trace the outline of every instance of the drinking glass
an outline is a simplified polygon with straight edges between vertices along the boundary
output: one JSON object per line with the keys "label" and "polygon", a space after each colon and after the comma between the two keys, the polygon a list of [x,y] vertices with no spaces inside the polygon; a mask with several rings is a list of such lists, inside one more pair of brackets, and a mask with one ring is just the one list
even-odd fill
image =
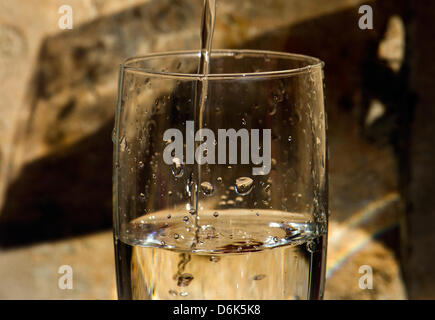
{"label": "drinking glass", "polygon": [[210,56],[210,74],[197,74],[200,51],[169,52],[128,59],[121,67],[114,133],[114,234],[118,295],[119,299],[322,299],[324,286],[328,204],[325,114],[323,88],[323,63],[318,59],[301,55],[276,52],[244,50],[214,50]]}

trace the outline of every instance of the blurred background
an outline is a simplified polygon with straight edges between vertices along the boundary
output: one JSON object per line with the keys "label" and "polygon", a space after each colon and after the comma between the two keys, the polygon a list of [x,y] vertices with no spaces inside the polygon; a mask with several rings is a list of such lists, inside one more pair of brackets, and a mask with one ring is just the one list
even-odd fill
{"label": "blurred background", "polygon": [[[111,133],[113,126],[119,65],[127,57],[154,52],[198,48],[202,0],[0,0],[0,299],[116,299],[112,232],[112,148]],[[316,56],[325,62],[330,172],[330,232],[328,249],[326,299],[435,299],[435,209],[434,185],[435,175],[435,65],[432,58],[435,46],[435,2],[428,0],[219,0],[214,48],[246,48],[285,51]],[[70,264],[74,273],[73,290],[62,290],[58,288],[59,268]],[[366,264],[373,269],[373,289],[362,290],[359,286],[360,268]],[[373,10],[373,29],[360,29],[361,5],[370,5]],[[64,14],[58,10],[63,4],[72,7],[73,24],[71,31],[60,28],[59,21]]]}

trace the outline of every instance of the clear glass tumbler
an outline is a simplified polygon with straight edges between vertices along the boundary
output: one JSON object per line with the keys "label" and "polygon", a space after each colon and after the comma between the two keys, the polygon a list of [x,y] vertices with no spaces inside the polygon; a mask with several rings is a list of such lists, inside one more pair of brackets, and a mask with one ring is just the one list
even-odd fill
{"label": "clear glass tumbler", "polygon": [[311,57],[277,52],[241,50],[214,50],[211,55],[209,75],[197,74],[200,53],[196,51],[164,53],[129,59],[121,66],[119,94],[114,133],[114,232],[119,299],[321,299],[323,295],[326,251],[328,199],[325,114],[323,88],[323,62]]}

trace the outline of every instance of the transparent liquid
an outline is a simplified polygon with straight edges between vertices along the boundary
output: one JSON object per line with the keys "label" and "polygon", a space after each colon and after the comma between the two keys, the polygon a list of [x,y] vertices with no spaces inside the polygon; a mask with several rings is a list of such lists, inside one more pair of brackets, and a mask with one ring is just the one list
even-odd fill
{"label": "transparent liquid", "polygon": [[167,211],[139,218],[130,223],[116,245],[118,268],[118,291],[120,299],[319,299],[323,297],[322,262],[325,257],[325,240],[315,224],[305,222],[303,216],[269,210],[256,211],[235,209],[216,212],[209,211],[203,212],[199,220],[198,232],[195,232],[195,223],[193,219],[185,220],[186,214],[172,214],[169,219]]}

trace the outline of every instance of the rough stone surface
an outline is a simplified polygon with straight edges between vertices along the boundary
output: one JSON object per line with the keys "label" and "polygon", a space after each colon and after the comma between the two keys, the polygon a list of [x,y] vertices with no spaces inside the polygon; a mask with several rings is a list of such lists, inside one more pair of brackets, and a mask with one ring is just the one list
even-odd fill
{"label": "rough stone surface", "polygon": [[[0,299],[112,299],[116,298],[115,272],[112,234],[108,232],[70,240],[52,243],[46,243],[27,248],[5,251],[0,253],[0,274],[2,281],[0,288]],[[65,273],[59,273],[59,267],[67,265],[72,268],[72,278],[73,288],[64,290],[59,288],[59,280]]]}
{"label": "rough stone surface", "polygon": [[[64,3],[60,0],[40,0],[37,7],[25,0],[0,2],[0,41],[4,42],[0,59],[2,91],[0,133],[0,204],[4,196],[7,185],[15,178],[26,163],[57,151],[59,147],[68,146],[85,136],[94,132],[106,123],[114,111],[118,65],[127,57],[152,52],[197,48],[199,41],[198,30],[201,1],[189,0],[144,0],[124,1],[76,0],[68,2],[73,10],[74,25],[71,31],[59,31],[58,22],[61,15],[57,11]],[[314,0],[309,3],[295,0],[239,1],[221,0],[218,7],[220,18],[217,24],[215,47],[232,47],[275,28],[288,25],[360,3],[360,0],[336,0],[327,4],[319,0]],[[87,120],[77,122],[78,118]]]}
{"label": "rough stone surface", "polygon": [[434,185],[435,173],[434,167],[435,161],[435,111],[434,107],[435,93],[433,89],[435,85],[435,65],[433,61],[434,43],[428,40],[435,36],[434,18],[435,12],[435,3],[430,1],[411,1],[411,8],[415,15],[410,22],[410,37],[412,44],[410,68],[411,68],[411,85],[416,94],[416,101],[414,120],[411,130],[410,143],[410,148],[404,151],[408,153],[410,169],[410,183],[409,188],[405,189],[405,193],[408,197],[409,202],[406,238],[405,268],[409,294],[412,299],[435,299],[435,271],[433,267],[435,262],[435,235],[434,231],[435,221]]}
{"label": "rough stone surface", "polygon": [[[21,0],[13,1],[1,0],[0,6],[0,91],[2,98],[0,103],[0,204],[3,203],[6,187],[22,166],[23,161],[13,160],[18,142],[20,129],[26,126],[32,97],[29,93],[30,84],[39,62],[38,57],[40,48],[47,37],[63,32],[58,25],[58,21],[61,16],[57,11],[66,1],[58,0],[50,0],[38,1],[37,5],[31,1]],[[73,9],[74,28],[100,17],[113,14],[123,9],[139,4],[148,2],[148,0],[138,0],[124,1],[110,0],[104,1],[104,6],[100,0],[72,0],[67,2]]]}

